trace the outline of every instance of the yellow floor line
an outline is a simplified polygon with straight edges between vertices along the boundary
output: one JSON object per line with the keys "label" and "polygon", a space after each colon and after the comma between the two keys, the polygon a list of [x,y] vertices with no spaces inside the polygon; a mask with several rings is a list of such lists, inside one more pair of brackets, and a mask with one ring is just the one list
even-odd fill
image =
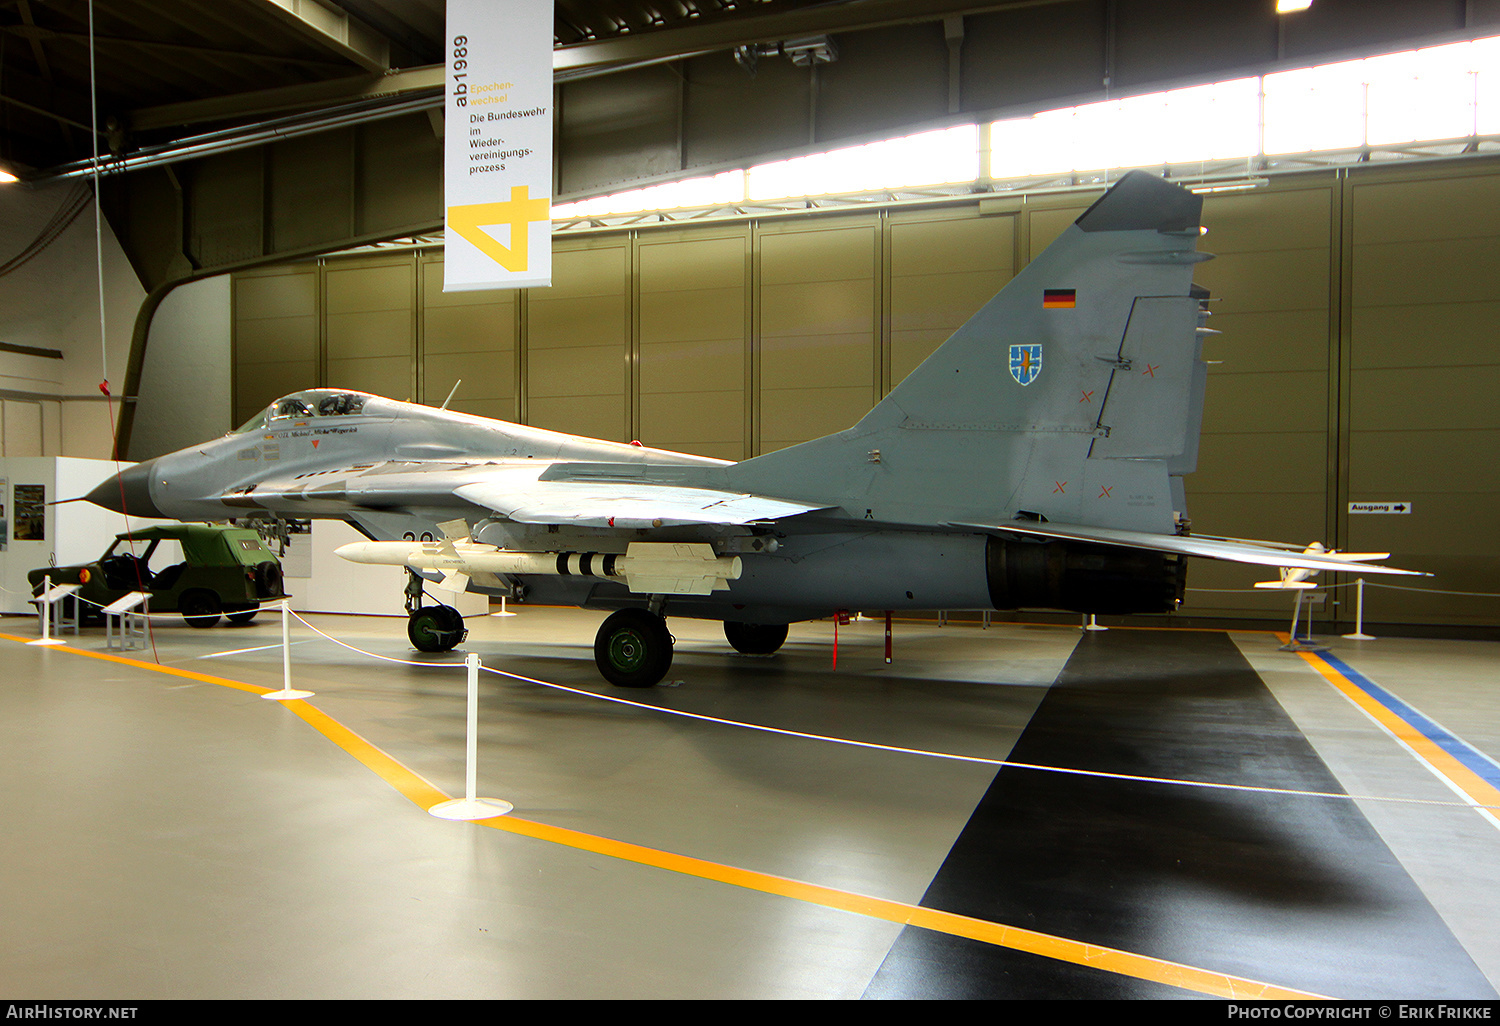
{"label": "yellow floor line", "polygon": [[[914,926],[1062,961],[1223,998],[1270,1000],[1319,998],[1324,996],[1124,951],[896,901],[892,901],[713,862],[510,816],[481,821],[481,825],[618,859],[904,925]],[[362,763],[423,810],[448,799],[448,795],[362,737],[302,699],[280,703]],[[271,689],[208,674],[67,646],[50,649],[258,694],[270,693]],[[31,639],[0,633],[0,638],[23,643]]]}
{"label": "yellow floor line", "polygon": [[1299,652],[1301,656],[1337,690],[1383,727],[1460,792],[1480,807],[1493,807],[1500,803],[1500,792],[1426,735],[1342,674],[1337,668],[1320,658],[1316,652]]}

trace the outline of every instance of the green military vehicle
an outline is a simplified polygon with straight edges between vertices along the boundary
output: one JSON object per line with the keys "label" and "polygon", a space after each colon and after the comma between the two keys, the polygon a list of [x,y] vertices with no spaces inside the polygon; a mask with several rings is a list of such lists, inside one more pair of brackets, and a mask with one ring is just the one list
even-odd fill
{"label": "green military vehicle", "polygon": [[[180,612],[189,625],[202,628],[213,627],[223,614],[234,624],[247,624],[256,616],[260,602],[284,598],[281,564],[254,529],[200,524],[181,524],[151,527],[119,536],[99,560],[85,565],[36,569],[27,574],[35,596],[41,593],[44,578],[50,577],[52,585],[80,583],[80,590],[66,602],[78,598],[83,623],[102,623],[101,608],[134,591],[148,592],[150,612]],[[150,562],[162,541],[178,541],[184,560],[153,571]]]}

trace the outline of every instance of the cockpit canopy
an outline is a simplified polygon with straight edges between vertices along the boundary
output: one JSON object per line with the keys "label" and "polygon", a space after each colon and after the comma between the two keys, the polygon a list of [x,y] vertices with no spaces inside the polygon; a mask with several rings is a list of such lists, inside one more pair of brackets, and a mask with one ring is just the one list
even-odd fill
{"label": "cockpit canopy", "polygon": [[366,403],[374,397],[364,393],[330,389],[313,389],[291,394],[275,401],[232,433],[238,434],[276,426],[276,422],[291,419],[356,415],[364,411]]}

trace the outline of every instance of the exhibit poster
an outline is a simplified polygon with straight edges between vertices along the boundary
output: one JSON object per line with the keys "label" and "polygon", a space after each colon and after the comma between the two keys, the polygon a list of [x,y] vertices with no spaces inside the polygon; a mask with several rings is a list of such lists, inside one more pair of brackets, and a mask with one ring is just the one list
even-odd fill
{"label": "exhibit poster", "polygon": [[445,116],[445,292],[550,285],[553,81],[553,5],[524,0],[449,0],[447,7],[447,82]]}
{"label": "exhibit poster", "polygon": [[45,541],[46,486],[39,484],[15,484],[13,495],[13,538],[17,541]]}

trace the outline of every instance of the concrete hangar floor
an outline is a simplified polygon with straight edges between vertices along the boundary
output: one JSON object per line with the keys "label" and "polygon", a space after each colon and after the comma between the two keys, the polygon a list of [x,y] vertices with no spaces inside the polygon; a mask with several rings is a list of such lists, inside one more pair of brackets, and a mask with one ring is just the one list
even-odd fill
{"label": "concrete hangar floor", "polygon": [[800,625],[775,657],[733,655],[715,624],[673,620],[677,653],[667,684],[636,694],[600,682],[590,655],[599,614],[527,606],[516,616],[471,618],[471,639],[454,654],[414,657],[398,618],[311,617],[318,629],[367,651],[403,660],[454,663],[473,650],[489,665],[572,690],[485,674],[480,697],[479,794],[513,801],[514,813],[482,824],[435,819],[425,806],[464,792],[465,676],[461,668],[375,661],[292,624],[294,684],[317,693],[303,702],[262,701],[259,692],[281,688],[280,622],[273,612],[247,627],[201,630],[164,622],[151,648],[120,658],[89,630],[58,648],[33,647],[35,620],[0,621],[0,994],[10,998],[1190,997],[1235,995],[1494,999],[1500,979],[1500,821],[1496,817],[1500,723],[1500,650],[1494,643],[1391,639],[1337,643],[1326,657],[1281,653],[1274,634],[897,622],[894,663],[885,665],[880,622],[843,626],[833,669],[831,622]]}

